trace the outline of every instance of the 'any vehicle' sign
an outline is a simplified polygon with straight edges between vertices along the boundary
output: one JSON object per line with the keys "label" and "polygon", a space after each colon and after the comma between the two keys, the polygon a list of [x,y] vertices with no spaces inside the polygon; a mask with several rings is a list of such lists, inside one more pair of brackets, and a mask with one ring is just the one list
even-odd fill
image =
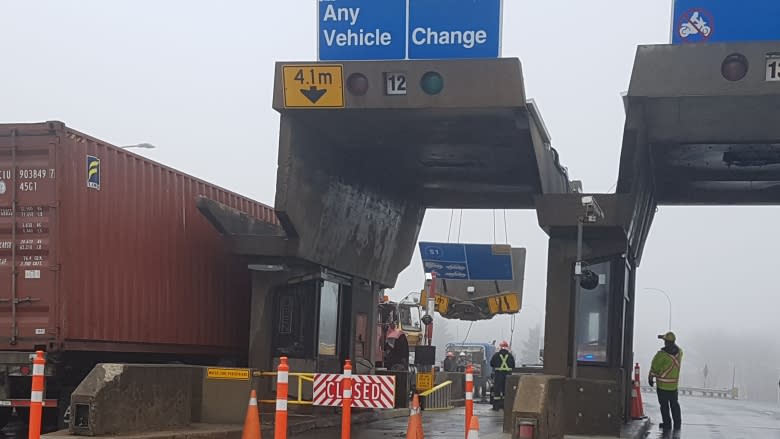
{"label": "'any vehicle' sign", "polygon": [[[394,408],[395,396],[395,376],[353,375],[352,396],[352,406],[362,408],[384,408],[389,409]],[[313,406],[341,406],[343,389],[341,384],[343,375],[337,374],[315,374],[313,388]]]}

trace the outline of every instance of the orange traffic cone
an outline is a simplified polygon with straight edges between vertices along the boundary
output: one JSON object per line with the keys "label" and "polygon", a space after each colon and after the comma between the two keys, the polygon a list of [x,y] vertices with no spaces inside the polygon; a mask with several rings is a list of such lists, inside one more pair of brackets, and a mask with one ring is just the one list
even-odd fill
{"label": "orange traffic cone", "polygon": [[475,415],[471,417],[470,424],[467,436],[467,439],[479,439],[479,427],[478,416]]}
{"label": "orange traffic cone", "polygon": [[645,417],[643,411],[643,404],[641,392],[640,375],[639,365],[640,364],[636,363],[634,371],[634,379],[632,388],[631,411],[631,417],[634,419],[642,419]]}
{"label": "orange traffic cone", "polygon": [[418,395],[414,394],[410,411],[410,415],[407,428],[406,439],[424,439],[421,411],[420,408]]}
{"label": "orange traffic cone", "polygon": [[261,439],[261,433],[260,418],[258,408],[257,398],[255,389],[251,391],[248,407],[242,433],[241,439]]}

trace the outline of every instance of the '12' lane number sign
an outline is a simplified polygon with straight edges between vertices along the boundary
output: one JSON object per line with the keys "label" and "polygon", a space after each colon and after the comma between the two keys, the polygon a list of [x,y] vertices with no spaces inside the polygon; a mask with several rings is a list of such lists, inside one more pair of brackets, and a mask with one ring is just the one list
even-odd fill
{"label": "'12' lane number sign", "polygon": [[407,79],[405,73],[385,73],[386,91],[386,95],[407,95]]}

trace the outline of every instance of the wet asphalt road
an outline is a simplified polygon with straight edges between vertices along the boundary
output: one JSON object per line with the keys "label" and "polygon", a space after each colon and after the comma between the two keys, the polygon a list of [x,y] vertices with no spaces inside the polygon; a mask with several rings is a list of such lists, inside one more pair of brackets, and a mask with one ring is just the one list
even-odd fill
{"label": "wet asphalt road", "polygon": [[[745,401],[724,400],[690,397],[680,398],[683,414],[683,429],[678,432],[663,433],[657,428],[660,421],[660,414],[658,404],[653,395],[644,394],[645,401],[645,414],[651,417],[653,424],[647,439],[673,438],[688,439],[780,439],[780,405],[776,404]],[[423,414],[425,438],[463,439],[465,424],[463,408],[442,412],[427,412]],[[405,438],[407,417],[373,423],[366,426],[354,426],[352,439],[391,438]],[[503,412],[493,412],[488,405],[477,404],[475,409],[480,421],[480,439],[510,439],[509,435],[502,434]],[[340,438],[338,430],[322,431],[309,432],[301,437],[308,439]]]}
{"label": "wet asphalt road", "polygon": [[[423,413],[423,427],[425,438],[450,439],[464,439],[465,433],[465,408],[457,408],[447,411],[432,411]],[[351,439],[378,439],[405,438],[408,421],[408,417],[404,417],[374,423],[362,426],[354,426],[352,432]],[[475,413],[478,417],[480,425],[480,439],[506,438],[511,436],[502,434],[503,422],[503,411],[497,412],[490,410],[490,404],[475,404]],[[316,439],[331,439],[340,438],[340,430],[335,429],[308,432],[302,435],[296,435],[295,438]]]}
{"label": "wet asphalt road", "polygon": [[722,439],[780,439],[780,406],[776,403],[764,403],[745,401],[724,400],[690,397],[680,399],[683,421],[683,427],[680,432],[662,434],[657,425],[660,421],[660,413],[657,402],[651,395],[643,394],[645,405],[645,414],[650,416],[654,423],[649,438]]}
{"label": "wet asphalt road", "polygon": [[[687,439],[780,439],[780,405],[776,403],[766,403],[687,397],[680,399],[683,416],[683,430],[673,433],[664,433],[659,430],[657,424],[661,421],[657,402],[652,394],[644,394],[645,412],[654,423],[646,439],[674,438]],[[465,426],[464,409],[459,408],[448,411],[423,412],[425,438],[450,439],[463,439]],[[352,439],[375,439],[405,438],[408,418],[404,417],[353,427]],[[480,418],[480,439],[508,439],[511,437],[502,433],[503,412],[493,412],[487,404],[475,404],[475,412]],[[11,422],[2,432],[0,439],[21,439],[26,437],[26,428],[19,422]],[[340,438],[340,429],[329,429],[310,432],[293,437],[307,439],[333,439]]]}

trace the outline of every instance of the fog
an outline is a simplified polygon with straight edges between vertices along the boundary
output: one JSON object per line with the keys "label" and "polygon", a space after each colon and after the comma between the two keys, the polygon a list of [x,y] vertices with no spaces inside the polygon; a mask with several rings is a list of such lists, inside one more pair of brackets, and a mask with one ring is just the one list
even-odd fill
{"label": "fog", "polygon": [[[0,122],[62,120],[74,128],[119,145],[150,142],[158,148],[136,152],[268,204],[274,204],[279,115],[270,108],[274,61],[316,59],[316,6],[314,0],[290,0],[282,2],[228,1],[85,0],[79,1],[0,2],[6,19],[0,30],[0,50],[4,55],[0,74]],[[683,364],[683,385],[702,386],[702,367],[709,366],[708,386],[730,387],[736,364],[736,383],[750,399],[776,399],[780,360],[778,341],[780,300],[777,284],[780,210],[773,208],[660,208],[638,273],[635,359],[645,368],[660,342],[654,336],[668,329],[668,304],[661,294],[644,288],[663,289],[673,302],[673,327],[686,354]],[[636,45],[668,42],[671,1],[637,1],[505,0],[503,56],[522,58],[528,96],[538,103],[555,146],[573,178],[583,180],[587,192],[614,192],[624,119],[620,94],[628,86]],[[419,239],[445,242],[451,225],[450,239],[476,243],[505,242],[528,249],[523,309],[517,316],[476,323],[449,322],[447,332],[460,340],[484,341],[512,338],[515,348],[529,338],[529,329],[542,322],[545,304],[547,241],[532,211],[522,211],[496,212],[495,235],[492,211],[464,211],[459,225],[460,211],[429,210]],[[418,253],[391,292],[397,298],[421,288],[424,277]]]}

